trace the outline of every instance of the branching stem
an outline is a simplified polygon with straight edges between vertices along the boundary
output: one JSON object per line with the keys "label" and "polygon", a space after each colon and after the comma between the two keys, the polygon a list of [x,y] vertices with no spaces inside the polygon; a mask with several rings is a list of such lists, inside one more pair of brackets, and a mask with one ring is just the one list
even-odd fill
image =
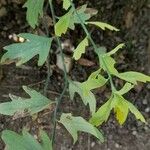
{"label": "branching stem", "polygon": [[[70,0],[69,0],[73,9],[80,21],[82,27],[90,41],[95,51],[96,52],[97,52],[97,48],[98,49],[94,41],[91,36],[91,35],[87,29],[83,21],[80,16],[76,10],[74,3]],[[112,77],[107,67],[106,63],[102,60],[104,65],[105,65],[106,71],[108,75],[111,87],[113,91],[116,90],[116,89],[113,82]]]}

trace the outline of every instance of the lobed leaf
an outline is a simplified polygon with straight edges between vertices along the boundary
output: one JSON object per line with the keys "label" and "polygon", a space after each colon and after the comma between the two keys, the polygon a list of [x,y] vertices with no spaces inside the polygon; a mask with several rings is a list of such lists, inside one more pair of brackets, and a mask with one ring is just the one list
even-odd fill
{"label": "lobed leaf", "polygon": [[1,63],[5,63],[8,59],[14,60],[14,58],[17,62],[16,63],[17,66],[24,64],[22,63],[25,63],[35,56],[38,55],[39,55],[38,65],[41,66],[45,63],[46,60],[49,53],[49,51],[51,47],[52,38],[49,38],[36,35],[27,33],[21,33],[23,34],[19,34],[18,36],[23,38],[27,40],[23,43],[12,44],[8,46],[4,47],[4,48],[7,52],[2,56]]}
{"label": "lobed leaf", "polygon": [[[68,9],[71,5],[70,0],[63,0],[63,7],[65,10],[69,10]],[[71,0],[71,1],[72,1],[73,0]]]}
{"label": "lobed leaf", "polygon": [[150,76],[145,75],[141,73],[132,71],[127,71],[129,72],[120,73],[116,74],[117,78],[118,76],[119,78],[131,83],[136,84],[137,84],[137,81],[146,83],[147,81],[150,82]]}
{"label": "lobed leaf", "polygon": [[137,119],[138,119],[143,122],[146,123],[145,119],[141,113],[139,111],[133,104],[128,101],[127,102],[129,110],[130,108],[131,113],[133,113],[136,118]]}
{"label": "lobed leaf", "polygon": [[22,6],[27,8],[27,14],[26,18],[29,24],[33,29],[34,27],[35,29],[36,25],[38,25],[38,20],[39,16],[42,17],[43,15],[43,10],[44,0],[27,0],[27,2],[23,5],[25,6]]}
{"label": "lobed leaf", "polygon": [[117,102],[115,102],[114,111],[116,114],[116,118],[121,126],[126,120],[129,112],[128,106],[125,99],[121,96],[117,94],[115,94],[114,96],[114,100]]}
{"label": "lobed leaf", "polygon": [[[85,105],[89,104],[90,110],[93,114],[94,113],[96,109],[96,100],[94,94],[90,91],[85,91],[87,90],[82,88],[82,83],[78,82],[76,82],[70,81],[69,86],[69,91],[71,99],[75,98],[74,97],[74,94],[77,93],[80,95],[82,100]],[[87,94],[84,94],[85,93]]]}
{"label": "lobed leaf", "polygon": [[77,93],[80,95],[82,100],[85,105],[89,104],[90,110],[93,114],[95,112],[96,108],[96,100],[94,94],[90,91],[92,90],[100,87],[104,85],[107,81],[104,77],[100,75],[100,69],[92,73],[89,77],[87,81],[80,83],[81,82],[76,82],[70,81],[69,86],[69,91],[71,99],[75,98],[74,97],[74,94]]}
{"label": "lobed leaf", "polygon": [[42,95],[38,92],[34,90],[30,89],[25,86],[23,86],[23,88],[25,91],[31,98],[27,98],[27,99],[19,97],[13,96],[10,95],[10,97],[12,101],[10,102],[1,103],[0,106],[0,114],[7,115],[11,116],[18,115],[22,114],[23,116],[24,118],[24,116],[29,114],[32,115],[39,112],[43,110],[53,103],[53,102],[49,100],[49,99]]}
{"label": "lobed leaf", "polygon": [[56,36],[61,36],[61,35],[66,33],[70,23],[72,14],[72,10],[70,8],[70,11],[66,14],[64,16],[60,17],[59,21],[56,23],[55,28],[55,32]]}
{"label": "lobed leaf", "polygon": [[90,24],[95,25],[102,29],[103,30],[107,29],[106,28],[113,31],[114,29],[114,31],[118,31],[120,30],[106,23],[96,21],[94,22],[86,22],[86,24]]}
{"label": "lobed leaf", "polygon": [[124,47],[125,45],[126,44],[122,43],[120,44],[112,50],[106,54],[109,56],[115,54],[118,50]]}
{"label": "lobed leaf", "polygon": [[98,126],[102,124],[102,123],[107,121],[110,114],[112,108],[111,107],[111,99],[109,99],[106,103],[101,106],[96,113],[93,114],[91,120],[90,118],[90,123],[96,126]]}
{"label": "lobed leaf", "polygon": [[42,145],[43,150],[52,150],[53,149],[52,146],[52,142],[49,138],[45,131],[41,130],[40,133],[41,143],[41,147]]}
{"label": "lobed leaf", "polygon": [[81,6],[82,7],[76,9],[76,12],[71,8],[68,13],[67,12],[64,16],[60,17],[59,21],[56,23],[55,28],[55,32],[56,36],[61,36],[61,35],[66,33],[68,29],[68,28],[74,30],[75,26],[75,24],[80,24],[80,19],[84,22],[90,18],[91,16],[90,14],[86,13],[85,13],[87,6],[88,5],[85,5]]}
{"label": "lobed leaf", "polygon": [[64,125],[64,126],[72,136],[75,144],[76,140],[77,142],[78,134],[77,136],[78,131],[80,131],[92,134],[93,135],[98,138],[102,143],[104,140],[102,133],[95,127],[91,124],[81,117],[73,117],[72,114],[68,113],[66,114],[62,114],[59,122]]}
{"label": "lobed leaf", "polygon": [[107,55],[103,55],[99,57],[101,58],[100,59],[101,69],[102,67],[104,71],[109,71],[110,74],[115,74],[113,75],[118,74],[118,72],[116,68],[115,67],[116,61],[111,57]]}
{"label": "lobed leaf", "polygon": [[[4,130],[2,133],[2,139],[6,145],[7,150],[32,150],[30,149],[35,150],[52,150],[52,147],[49,147],[51,142],[50,140],[44,131],[42,131],[40,137],[41,135],[42,144],[41,144],[36,140],[35,139],[32,135],[30,135],[27,131],[23,130],[22,135],[20,135],[12,131],[8,130]],[[43,144],[44,142],[44,146]]]}
{"label": "lobed leaf", "polygon": [[135,85],[131,85],[133,84],[127,82],[127,84],[126,82],[122,89],[116,92],[118,95],[123,95],[129,92],[134,86]]}
{"label": "lobed leaf", "polygon": [[80,42],[80,43],[74,51],[73,56],[74,59],[76,60],[80,59],[82,54],[85,53],[85,49],[88,45],[88,38],[86,37],[85,39]]}

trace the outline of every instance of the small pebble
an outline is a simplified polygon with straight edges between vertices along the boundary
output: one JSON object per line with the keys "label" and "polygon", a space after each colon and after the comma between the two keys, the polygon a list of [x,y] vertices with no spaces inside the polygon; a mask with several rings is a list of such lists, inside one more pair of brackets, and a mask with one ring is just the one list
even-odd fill
{"label": "small pebble", "polygon": [[149,127],[148,129],[148,126],[144,126],[144,130],[147,131],[148,131]]}
{"label": "small pebble", "polygon": [[133,135],[137,135],[137,131],[133,131],[132,133]]}
{"label": "small pebble", "polygon": [[91,145],[92,149],[95,145],[95,142],[92,142]]}
{"label": "small pebble", "polygon": [[150,107],[147,107],[145,110],[146,113],[149,113],[150,111]]}
{"label": "small pebble", "polygon": [[121,146],[117,143],[115,143],[115,147],[118,148]]}
{"label": "small pebble", "polygon": [[143,102],[144,105],[147,105],[147,99],[144,99]]}

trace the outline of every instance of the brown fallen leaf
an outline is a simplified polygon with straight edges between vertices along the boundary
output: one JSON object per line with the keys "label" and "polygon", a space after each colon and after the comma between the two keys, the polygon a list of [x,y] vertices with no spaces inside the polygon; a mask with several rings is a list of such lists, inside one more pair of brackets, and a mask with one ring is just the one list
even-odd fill
{"label": "brown fallen leaf", "polygon": [[77,62],[79,63],[77,64],[81,64],[79,65],[90,67],[95,65],[95,62],[89,60],[84,58],[80,58]]}

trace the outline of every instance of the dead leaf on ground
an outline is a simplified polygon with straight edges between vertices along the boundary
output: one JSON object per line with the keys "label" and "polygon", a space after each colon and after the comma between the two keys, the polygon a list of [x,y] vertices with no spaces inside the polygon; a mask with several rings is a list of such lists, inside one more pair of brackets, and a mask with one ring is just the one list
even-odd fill
{"label": "dead leaf on ground", "polygon": [[81,64],[79,65],[90,67],[95,65],[95,62],[89,60],[84,58],[80,58],[77,62],[79,63],[77,64]]}

